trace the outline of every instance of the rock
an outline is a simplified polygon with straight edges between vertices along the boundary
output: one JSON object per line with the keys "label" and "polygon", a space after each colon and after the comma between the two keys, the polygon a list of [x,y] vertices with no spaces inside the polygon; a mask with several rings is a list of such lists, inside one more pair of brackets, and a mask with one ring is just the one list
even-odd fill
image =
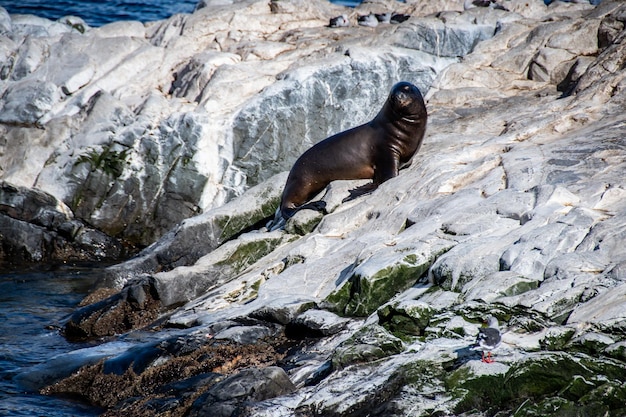
{"label": "rock", "polygon": [[[494,274],[500,270],[500,254],[504,250],[503,246],[510,245],[514,239],[515,234],[511,233],[505,237],[487,237],[483,239],[478,238],[475,242],[467,242],[456,246],[443,256],[438,259],[429,272],[431,280],[436,284],[440,285],[446,290],[455,291],[460,292],[465,285],[474,277]],[[481,257],[477,258],[479,252]]]}
{"label": "rock", "polygon": [[[79,216],[105,224],[111,213],[141,221],[124,225],[110,221],[110,233],[159,239],[132,259],[105,269],[100,285],[122,291],[99,305],[78,310],[71,322],[80,336],[113,330],[134,346],[63,378],[43,392],[76,395],[109,409],[109,415],[216,413],[259,416],[334,415],[619,415],[624,414],[624,294],[626,210],[624,135],[624,3],[604,0],[598,7],[583,3],[508,1],[512,13],[482,9],[460,11],[458,1],[430,16],[420,17],[420,3],[401,5],[413,17],[398,26],[327,28],[328,18],[346,12],[344,8],[316,2],[250,2],[208,3],[194,13],[144,25],[127,30],[138,35],[123,51],[109,51],[112,60],[143,72],[141,58],[163,62],[152,78],[130,80],[126,89],[100,71],[110,63],[94,66],[93,80],[60,101],[33,126],[2,125],[4,143],[36,143],[14,149],[43,164],[54,155],[45,171],[0,155],[3,175],[22,176],[25,187],[44,183]],[[369,120],[382,101],[386,86],[398,77],[411,77],[424,89],[429,115],[427,138],[411,164],[373,192],[344,203],[344,197],[357,181],[335,182],[320,196],[329,213],[303,216],[285,231],[263,228],[274,215],[288,168],[305,148],[329,135]],[[483,364],[473,346],[480,321],[489,313],[499,318],[503,341],[492,364]],[[20,67],[19,78],[0,87],[7,90],[32,79],[47,61],[36,53]],[[114,37],[93,38],[65,31],[63,45],[114,45]],[[381,12],[388,2],[369,2],[350,14]],[[0,43],[3,56],[12,56],[21,43],[11,40]],[[58,51],[57,38],[43,38],[39,50]],[[59,70],[53,82],[73,80],[70,73]],[[83,203],[67,198],[81,188]],[[79,182],[62,185],[67,171]],[[49,143],[57,150],[42,152],[39,143]],[[13,64],[6,63],[2,72],[10,79]],[[94,209],[105,192],[101,215]],[[77,146],[62,146],[71,135]],[[128,195],[136,205],[121,202]],[[449,56],[432,57],[426,50]]]}
{"label": "rock", "polygon": [[0,11],[0,32],[3,36],[4,35],[11,30],[11,20],[10,16],[6,10],[7,9],[1,8]]}
{"label": "rock", "polygon": [[591,355],[596,355],[601,352],[605,350],[608,346],[612,345],[616,342],[612,338],[607,335],[598,333],[591,332],[587,332],[577,337],[571,341],[571,345],[575,348],[580,350]]}
{"label": "rock", "polygon": [[269,367],[261,369],[247,369],[215,385],[202,397],[195,402],[190,411],[189,416],[200,416],[205,415],[209,412],[216,416],[230,416],[245,406],[247,402],[261,401],[270,398],[291,393],[295,388],[284,371],[277,367]]}
{"label": "rock", "polygon": [[[378,365],[373,369],[365,365],[355,365],[335,373],[320,383],[316,391],[309,397],[302,400],[298,406],[291,408],[300,413],[309,413],[316,412],[327,415],[345,415],[350,412],[367,414],[392,415],[392,413],[409,413],[408,407],[404,408],[403,403],[399,398],[410,398],[410,392],[417,391],[421,388],[431,394],[443,392],[439,378],[443,371],[441,366],[426,364],[419,355],[410,353],[406,355],[396,355],[377,361]],[[413,411],[425,412],[430,404],[426,403],[413,402]],[[334,391],[334,387],[341,387],[341,391]],[[414,389],[406,390],[407,385]],[[368,384],[361,384],[366,380]]]}
{"label": "rock", "polygon": [[377,310],[378,319],[378,323],[397,336],[418,336],[423,335],[431,320],[436,311],[428,304],[420,301],[410,300],[400,302],[391,303],[382,307]]}
{"label": "rock", "polygon": [[328,336],[339,332],[344,329],[349,320],[342,318],[331,312],[322,310],[310,309],[300,314],[287,326],[286,331],[289,336],[293,338],[295,334],[303,334],[310,337],[315,335],[324,336]]}
{"label": "rock", "polygon": [[549,350],[561,350],[566,347],[569,342],[576,332],[575,328],[564,326],[555,326],[548,329],[544,337],[540,342],[542,348]]}
{"label": "rock", "polygon": [[306,210],[298,210],[293,217],[287,220],[284,229],[289,233],[297,235],[305,235],[311,232],[319,223],[323,217],[323,213],[317,211],[304,209]]}
{"label": "rock", "polygon": [[395,44],[400,46],[423,51],[436,56],[453,57],[459,57],[470,53],[481,40],[487,39],[493,36],[496,22],[501,18],[505,20],[514,20],[503,14],[496,12],[487,14],[481,13],[474,17],[470,14],[465,13],[460,15],[458,13],[452,14],[455,18],[446,17],[445,21],[433,18],[427,18],[409,21],[402,25],[396,33]]}
{"label": "rock", "polygon": [[258,310],[254,311],[249,315],[252,317],[271,322],[273,322],[285,325],[292,321],[295,317],[309,309],[314,308],[315,304],[309,300],[296,299],[296,300],[278,298],[271,302],[268,303]]}
{"label": "rock", "polygon": [[190,301],[204,294],[211,289],[227,283],[263,256],[271,252],[290,238],[277,231],[276,233],[254,233],[244,234],[233,240],[226,243],[198,260],[193,267],[182,267],[170,272],[163,272],[153,275],[156,289],[160,299],[164,306],[170,306]]}
{"label": "rock", "polygon": [[123,333],[131,329],[147,325],[153,322],[158,316],[161,306],[152,282],[147,280],[136,282],[126,287],[123,291],[99,302],[81,308],[74,312],[65,325],[64,333],[67,338],[73,340],[84,340]]}
{"label": "rock", "polygon": [[1,111],[0,122],[3,123],[17,125],[36,125],[43,116],[52,109],[55,104],[60,100],[61,96],[56,85],[50,82],[42,81],[38,82],[25,82],[14,86],[6,90]]}
{"label": "rock", "polygon": [[327,297],[326,301],[342,314],[362,316],[371,314],[381,305],[388,301],[393,295],[408,288],[417,282],[420,278],[429,268],[438,255],[448,250],[451,242],[441,240],[431,245],[393,246],[380,250],[355,268],[349,278],[333,293]]}
{"label": "rock", "polygon": [[561,65],[562,63],[571,61],[576,55],[564,49],[555,49],[546,47],[541,49],[540,49],[529,65],[529,79],[542,82],[557,80],[556,85],[557,84],[565,79],[565,74],[554,75],[554,72],[557,66]]}
{"label": "rock", "polygon": [[507,271],[501,271],[481,278],[476,278],[465,285],[462,290],[465,295],[465,300],[481,300],[488,303],[496,301],[500,296],[514,296],[537,288],[540,282],[532,280],[513,272]]}
{"label": "rock", "polygon": [[69,207],[49,194],[38,190],[15,186],[6,182],[0,182],[0,223],[2,227],[2,244],[0,248],[0,260],[7,265],[16,265],[34,262],[60,263],[70,261],[110,261],[120,259],[126,251],[120,242],[84,224],[75,218]]}
{"label": "rock", "polygon": [[239,327],[231,327],[214,335],[215,339],[225,339],[234,341],[241,344],[252,344],[263,338],[271,336],[272,332],[267,327],[261,326],[241,326]]}
{"label": "rock", "polygon": [[[155,272],[159,269],[171,270],[177,266],[192,265],[203,256],[234,237],[243,230],[250,227],[274,214],[275,210],[278,205],[283,183],[287,173],[279,175],[271,181],[250,189],[245,198],[236,199],[223,206],[184,222],[170,232],[157,243],[145,249],[134,258],[123,264],[116,265],[107,270],[105,278],[100,283],[104,286],[122,287],[129,279],[142,273]],[[224,257],[220,260],[225,260],[233,251],[222,250]],[[260,238],[262,241],[266,237],[250,235],[248,239]],[[164,274],[162,282],[167,281],[168,274]],[[180,297],[171,301],[182,301]],[[208,264],[215,257],[211,255]]]}
{"label": "rock", "polygon": [[371,325],[360,329],[334,351],[332,361],[333,369],[340,369],[352,364],[372,361],[402,352],[403,344],[401,340],[387,332],[383,327],[376,325]]}
{"label": "rock", "polygon": [[609,345],[605,348],[605,352],[611,357],[615,358],[622,361],[626,361],[626,342],[620,342]]}
{"label": "rock", "polygon": [[619,301],[624,295],[624,291],[626,291],[626,285],[622,284],[614,287],[609,291],[605,291],[592,298],[588,301],[575,308],[567,320],[568,324],[580,324],[592,322],[601,330],[614,331],[620,331],[623,327],[623,311],[618,309]]}
{"label": "rock", "polygon": [[[557,408],[567,410],[580,400],[590,410],[595,408],[606,409],[609,404],[604,400],[586,402],[583,397],[589,394],[593,389],[603,385],[604,381],[596,375],[591,374],[586,367],[589,362],[583,358],[585,364],[581,365],[575,358],[566,355],[550,356],[543,356],[529,362],[516,364],[504,373],[467,379],[454,377],[448,382],[453,386],[458,384],[462,397],[455,407],[456,412],[460,413],[472,409],[483,410],[493,406],[493,401],[513,401],[511,409],[523,410],[530,415],[538,408],[547,407],[550,402],[558,404]],[[503,398],[495,398],[490,387],[499,382],[506,384],[511,395]],[[522,405],[523,400],[517,396],[523,393],[524,398],[536,399],[540,401],[528,401]],[[539,367],[543,367],[542,376],[536,375],[533,370]]]}

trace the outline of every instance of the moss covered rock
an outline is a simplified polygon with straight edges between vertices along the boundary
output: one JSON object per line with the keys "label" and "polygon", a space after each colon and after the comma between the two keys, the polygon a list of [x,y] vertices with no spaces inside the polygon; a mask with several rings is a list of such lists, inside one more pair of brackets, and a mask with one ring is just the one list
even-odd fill
{"label": "moss covered rock", "polygon": [[579,351],[592,355],[596,355],[602,352],[609,346],[615,343],[615,340],[609,336],[605,334],[593,332],[587,332],[577,337],[571,341],[571,349]]}
{"label": "moss covered rock", "polygon": [[323,213],[312,210],[300,210],[291,218],[285,223],[285,231],[295,235],[305,235],[311,232],[319,224],[323,217]]}
{"label": "moss covered rock", "polygon": [[575,333],[575,329],[570,327],[562,326],[555,326],[548,329],[545,335],[539,342],[542,349],[549,350],[563,350],[563,349],[571,339]]}
{"label": "moss covered rock", "polygon": [[615,343],[606,347],[604,351],[607,355],[613,358],[617,359],[621,361],[626,362],[626,341],[620,341],[622,342]]}
{"label": "moss covered rock", "polygon": [[370,325],[360,329],[347,340],[337,347],[332,356],[332,364],[335,369],[340,369],[355,363],[369,362],[402,352],[404,348],[402,341],[390,333],[381,326],[377,325]]}
{"label": "moss covered rock", "polygon": [[[164,306],[171,306],[189,301],[214,287],[234,280],[251,265],[290,239],[291,235],[277,231],[266,233],[246,233],[233,240],[226,243],[199,259],[195,265],[180,267],[171,271],[161,272],[154,275],[155,284],[161,301]],[[228,295],[227,299],[242,301],[243,293],[247,294],[244,298],[248,300],[255,298],[263,277],[245,281],[237,288],[233,290],[234,294]]]}
{"label": "moss covered rock", "polygon": [[226,266],[230,268],[236,273],[242,272],[246,268],[264,256],[271,252],[280,244],[284,242],[283,236],[269,233],[263,234],[252,233],[247,235],[245,239],[241,239],[235,240],[235,249],[220,261],[216,262],[216,266]]}
{"label": "moss covered rock", "polygon": [[420,336],[428,326],[431,318],[437,311],[429,305],[421,301],[413,300],[406,300],[388,304],[380,308],[377,312],[379,319],[379,323],[395,335],[402,338],[408,336]]}
{"label": "moss covered rock", "polygon": [[[536,354],[528,356],[525,360],[512,364],[505,373],[485,374],[473,372],[470,367],[461,367],[451,374],[446,381],[448,389],[459,398],[454,411],[458,413],[477,411],[490,413],[508,410],[518,416],[554,416],[599,415],[620,415],[611,413],[623,407],[624,402],[619,403],[614,398],[624,394],[624,382],[626,378],[623,366],[609,360],[592,358],[584,355],[559,354]],[[600,393],[609,391],[615,395],[603,395]],[[576,408],[576,413],[570,414]]]}
{"label": "moss covered rock", "polygon": [[357,316],[366,316],[372,313],[398,293],[405,290],[415,284],[429,268],[438,256],[449,249],[452,244],[448,241],[442,240],[438,242],[409,247],[405,246],[378,252],[354,269],[352,276],[326,298],[326,302],[334,306],[335,310],[342,314]]}

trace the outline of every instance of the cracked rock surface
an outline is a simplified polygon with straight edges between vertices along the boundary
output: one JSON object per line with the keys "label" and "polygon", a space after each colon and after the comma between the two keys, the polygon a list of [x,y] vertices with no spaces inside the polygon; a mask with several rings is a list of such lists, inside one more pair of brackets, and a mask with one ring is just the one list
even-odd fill
{"label": "cracked rock surface", "polygon": [[[61,375],[39,388],[50,394],[80,394],[88,401],[108,408],[107,415],[201,415],[209,411],[228,416],[493,416],[625,415],[626,391],[626,254],[623,243],[626,238],[626,117],[625,113],[626,5],[605,0],[599,5],[510,1],[510,12],[487,9],[462,10],[439,2],[441,13],[413,18],[395,27],[326,29],[326,5],[307,8],[318,21],[303,20],[296,29],[282,21],[284,39],[296,39],[317,61],[290,68],[285,60],[298,49],[252,41],[243,30],[240,14],[214,23],[224,33],[211,35],[205,26],[190,24],[201,15],[173,18],[149,30],[154,48],[184,43],[175,29],[186,18],[184,33],[201,40],[212,37],[239,64],[210,73],[212,56],[205,51],[180,72],[180,79],[212,79],[204,89],[173,88],[213,110],[221,102],[209,92],[213,81],[232,86],[233,77],[251,69],[243,64],[253,57],[259,68],[280,68],[280,78],[256,78],[259,88],[232,118],[240,162],[231,162],[248,177],[248,186],[236,197],[178,223],[133,259],[107,268],[100,284],[120,292],[100,302],[107,309],[120,300],[129,300],[128,318],[113,316],[120,338],[134,342],[96,360],[87,354],[82,370]],[[329,213],[323,216],[297,215],[281,230],[268,232],[261,225],[274,214],[290,163],[312,142],[354,124],[346,116],[368,119],[386,95],[393,78],[423,74],[413,64],[420,60],[434,70],[422,85],[430,118],[424,142],[412,165],[368,195],[341,204],[348,191],[363,182],[334,182],[322,196]],[[498,318],[503,342],[493,353],[496,363],[483,363],[472,346],[482,322],[488,313]],[[76,329],[83,315],[94,329],[94,305],[79,308],[67,326]],[[198,115],[182,117],[168,132],[193,127]],[[114,395],[102,397],[99,390],[84,390],[90,383],[116,387]],[[240,6],[260,14],[268,4],[259,2],[235,2]],[[324,42],[339,48],[341,57],[315,48]],[[354,95],[370,99],[368,106],[352,101],[347,92],[359,85]],[[133,325],[134,313],[159,318]],[[268,32],[274,23],[259,27],[248,21],[246,28]],[[272,2],[287,9],[300,2]],[[241,128],[249,125],[253,134],[241,135]],[[226,99],[222,109],[238,107]],[[181,57],[196,44],[180,48]],[[81,338],[99,337],[85,330]],[[299,120],[288,129],[285,120]],[[266,42],[281,42],[269,35]],[[257,62],[273,54],[262,66]]]}

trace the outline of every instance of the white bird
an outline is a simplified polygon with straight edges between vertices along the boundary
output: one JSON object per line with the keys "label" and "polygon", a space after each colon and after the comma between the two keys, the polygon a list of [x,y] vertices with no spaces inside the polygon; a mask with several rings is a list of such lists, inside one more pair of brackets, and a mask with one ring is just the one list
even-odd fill
{"label": "white bird", "polygon": [[392,13],[390,12],[386,12],[388,13],[376,14],[375,15],[377,19],[380,23],[390,23],[391,17],[392,17]]}
{"label": "white bird", "polygon": [[481,7],[489,7],[489,8],[502,10],[509,11],[505,7],[500,4],[495,0],[464,0],[464,9],[467,10],[472,8]]}
{"label": "white bird", "polygon": [[[491,352],[499,346],[502,340],[498,324],[498,320],[494,317],[490,315],[486,317],[487,327],[479,328],[475,347],[480,350],[482,350],[482,362],[489,363],[495,362],[491,355]],[[484,355],[486,351],[488,355]]]}
{"label": "white bird", "polygon": [[378,20],[374,14],[370,13],[369,15],[363,15],[358,17],[358,24],[362,26],[371,27],[373,28],[378,26]]}
{"label": "white bird", "polygon": [[398,24],[402,23],[407,20],[411,17],[411,15],[400,13],[395,13],[391,16],[390,21],[390,23],[394,24]]}
{"label": "white bird", "polygon": [[347,16],[348,15],[343,14],[342,15],[335,17],[331,18],[329,23],[329,27],[333,28],[342,27],[348,27],[349,25],[349,20]]}

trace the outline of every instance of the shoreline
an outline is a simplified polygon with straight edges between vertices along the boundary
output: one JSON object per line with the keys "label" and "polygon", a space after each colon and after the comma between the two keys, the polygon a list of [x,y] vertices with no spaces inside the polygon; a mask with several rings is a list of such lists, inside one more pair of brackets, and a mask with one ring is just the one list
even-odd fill
{"label": "shoreline", "polygon": [[[13,57],[3,69],[1,126],[11,147],[0,153],[3,178],[0,212],[3,230],[16,232],[4,256],[115,259],[121,239],[146,247],[138,255],[98,273],[97,286],[107,294],[75,309],[63,325],[66,337],[97,345],[41,364],[32,372],[53,376],[32,385],[46,394],[76,396],[107,409],[103,415],[266,416],[366,415],[505,414],[557,416],[574,409],[618,415],[623,412],[626,340],[624,331],[626,191],[620,181],[626,168],[625,134],[626,74],[613,68],[626,58],[625,4],[605,1],[599,6],[510,0],[510,10],[461,9],[451,0],[406,5],[410,18],[399,25],[356,26],[356,16],[390,7],[386,1],[363,5],[348,16],[352,26],[330,29],[327,19],[343,9],[321,1],[248,1],[206,9],[151,24],[109,25],[86,31],[34,19],[26,26],[9,24],[2,52]],[[343,201],[360,182],[336,180],[321,195],[328,214],[300,210],[280,230],[268,231],[258,225],[274,215],[291,164],[307,148],[326,137],[372,119],[397,81],[406,79],[424,92],[429,128],[413,164],[369,194]],[[497,317],[502,342],[487,364],[473,348],[484,317]]]}

